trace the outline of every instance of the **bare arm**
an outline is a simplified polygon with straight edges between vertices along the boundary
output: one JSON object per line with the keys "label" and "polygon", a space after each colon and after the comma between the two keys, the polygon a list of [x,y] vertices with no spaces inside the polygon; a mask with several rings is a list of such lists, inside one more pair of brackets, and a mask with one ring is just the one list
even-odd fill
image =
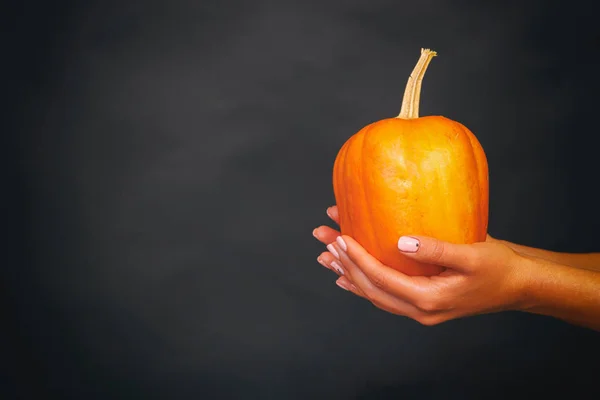
{"label": "bare arm", "polygon": [[559,264],[572,267],[594,271],[600,271],[600,253],[566,253],[540,249],[517,244],[504,240],[495,239],[488,235],[488,241],[500,243],[506,245],[518,253],[524,255],[549,261],[553,263]]}
{"label": "bare arm", "polygon": [[576,268],[539,259],[531,258],[532,266],[526,293],[527,298],[522,311],[558,318],[570,323],[591,328],[600,331],[600,272]]}

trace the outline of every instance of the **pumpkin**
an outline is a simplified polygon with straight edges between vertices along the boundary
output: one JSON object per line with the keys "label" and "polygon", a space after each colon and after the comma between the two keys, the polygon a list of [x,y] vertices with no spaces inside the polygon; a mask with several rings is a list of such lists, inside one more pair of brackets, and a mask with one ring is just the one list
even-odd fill
{"label": "pumpkin", "polygon": [[382,263],[408,275],[432,276],[444,271],[441,266],[419,263],[402,255],[397,247],[398,239],[404,235],[425,235],[452,243],[463,244],[485,241],[487,232],[489,192],[487,158],[477,137],[463,124],[442,116],[419,116],[420,91],[424,74],[436,52],[421,48],[421,55],[407,82],[400,113],[397,117],[382,119],[365,126],[347,140],[338,152],[333,169],[333,189],[339,213],[339,222],[341,233],[352,237]]}

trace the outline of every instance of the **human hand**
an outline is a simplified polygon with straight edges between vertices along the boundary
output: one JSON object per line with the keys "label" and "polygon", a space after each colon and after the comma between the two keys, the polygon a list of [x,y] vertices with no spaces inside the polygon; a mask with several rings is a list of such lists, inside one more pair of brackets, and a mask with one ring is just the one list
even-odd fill
{"label": "human hand", "polygon": [[[394,314],[406,316],[426,325],[433,325],[456,318],[472,315],[525,308],[526,294],[530,272],[530,259],[517,253],[503,243],[489,237],[486,242],[464,245],[453,244],[422,236],[403,237],[399,242],[399,252],[418,261],[446,267],[441,274],[429,277],[417,276],[408,276],[381,263],[368,253],[362,246],[349,236],[340,236],[340,232],[327,226],[321,226],[313,231],[315,237],[328,246],[328,251],[321,254],[318,259],[323,265],[337,272],[340,276],[336,282],[341,287],[369,301],[377,307]],[[337,207],[330,207],[327,214],[338,223]]]}

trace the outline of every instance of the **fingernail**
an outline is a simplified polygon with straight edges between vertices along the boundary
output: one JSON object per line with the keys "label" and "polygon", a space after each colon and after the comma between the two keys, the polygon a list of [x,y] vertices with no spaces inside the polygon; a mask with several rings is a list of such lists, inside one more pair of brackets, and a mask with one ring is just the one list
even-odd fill
{"label": "fingernail", "polygon": [[315,228],[314,230],[313,228],[312,235],[316,238],[317,238],[316,233],[317,228]]}
{"label": "fingernail", "polygon": [[328,246],[327,244],[327,249],[338,259],[340,258],[338,253],[336,249],[334,248],[333,244],[329,244]]}
{"label": "fingernail", "polygon": [[350,291],[350,288],[347,286],[346,286],[345,282],[338,280],[336,280],[336,284],[341,288],[347,291]]}
{"label": "fingernail", "polygon": [[398,249],[401,251],[410,253],[414,253],[419,249],[420,243],[418,239],[412,237],[406,236],[402,236],[398,241]]}
{"label": "fingernail", "polygon": [[326,213],[331,219],[330,208],[329,206],[326,210]]}
{"label": "fingernail", "polygon": [[331,265],[340,275],[344,275],[344,272],[340,265],[335,261],[333,261],[332,260]]}
{"label": "fingernail", "polygon": [[336,239],[336,240],[338,244],[341,248],[341,249],[345,251],[347,250],[347,246],[345,242],[341,236],[338,236]]}
{"label": "fingernail", "polygon": [[323,260],[321,257],[318,257],[317,260],[321,265],[328,269],[331,269]]}

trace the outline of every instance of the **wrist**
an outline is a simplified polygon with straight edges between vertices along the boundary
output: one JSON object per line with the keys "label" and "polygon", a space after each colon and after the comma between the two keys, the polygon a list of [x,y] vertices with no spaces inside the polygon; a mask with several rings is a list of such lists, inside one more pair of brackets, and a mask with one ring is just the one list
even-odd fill
{"label": "wrist", "polygon": [[534,257],[522,255],[517,255],[513,264],[515,272],[516,292],[515,297],[517,301],[514,305],[513,310],[554,317],[578,325],[585,326],[600,331],[600,298],[597,293],[600,286],[600,272],[577,268]]}
{"label": "wrist", "polygon": [[580,269],[550,261],[528,256],[523,256],[525,260],[524,277],[522,285],[521,298],[519,310],[538,314],[553,315],[571,309],[576,309],[591,298],[596,298],[597,286],[592,286],[600,283],[598,272]]}
{"label": "wrist", "polygon": [[544,288],[547,284],[546,262],[537,258],[521,254],[516,254],[517,261],[515,262],[517,287],[517,297],[516,311],[522,311],[533,312],[535,309],[543,307],[545,301],[544,296]]}

